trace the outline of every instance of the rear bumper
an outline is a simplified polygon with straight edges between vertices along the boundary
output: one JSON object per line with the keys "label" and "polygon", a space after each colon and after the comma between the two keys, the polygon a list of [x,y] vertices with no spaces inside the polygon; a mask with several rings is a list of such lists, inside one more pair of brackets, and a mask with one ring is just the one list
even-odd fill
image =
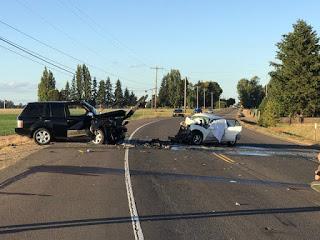
{"label": "rear bumper", "polygon": [[31,135],[30,131],[26,130],[28,129],[20,128],[15,128],[15,133],[19,135],[31,137]]}

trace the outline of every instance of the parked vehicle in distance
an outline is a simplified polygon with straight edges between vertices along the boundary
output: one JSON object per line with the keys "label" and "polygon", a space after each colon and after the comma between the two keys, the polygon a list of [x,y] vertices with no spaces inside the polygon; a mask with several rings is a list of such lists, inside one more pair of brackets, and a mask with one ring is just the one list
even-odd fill
{"label": "parked vehicle in distance", "polygon": [[20,135],[24,135],[34,139],[37,144],[42,145],[48,144],[54,139],[67,139],[68,135],[68,130],[85,130],[87,134],[94,144],[115,143],[124,139],[127,128],[128,121],[124,121],[131,116],[146,97],[142,97],[136,106],[128,111],[122,110],[118,110],[100,114],[93,106],[84,101],[58,101],[38,102],[28,103],[27,105],[17,119],[17,128],[15,128],[15,132]]}
{"label": "parked vehicle in distance", "polygon": [[206,113],[213,114],[213,110],[214,109],[210,108],[206,111]]}
{"label": "parked vehicle in distance", "polygon": [[185,114],[184,113],[183,109],[179,108],[178,109],[174,109],[173,112],[172,116],[175,117],[184,117]]}
{"label": "parked vehicle in distance", "polygon": [[242,127],[238,121],[234,119],[226,119],[212,114],[204,113],[199,113],[187,118],[180,124],[180,128],[178,133],[175,138],[177,140],[183,142],[187,142],[196,145],[200,145],[204,143],[212,143],[216,142],[221,143],[226,143],[231,146],[235,145],[240,138]]}
{"label": "parked vehicle in distance", "polygon": [[202,113],[202,109],[200,108],[195,108],[193,112],[194,113]]}

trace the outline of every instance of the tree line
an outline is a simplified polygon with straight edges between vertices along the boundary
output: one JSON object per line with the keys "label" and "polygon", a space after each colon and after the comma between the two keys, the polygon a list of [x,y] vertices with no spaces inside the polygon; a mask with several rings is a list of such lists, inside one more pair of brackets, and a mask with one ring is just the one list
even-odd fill
{"label": "tree line", "polygon": [[213,102],[213,108],[218,107],[218,102],[220,98],[220,106],[222,102],[225,106],[229,106],[235,104],[235,99],[232,98],[221,100],[220,97],[223,91],[219,84],[214,81],[199,81],[195,84],[191,83],[186,77],[182,78],[179,70],[173,69],[163,77],[161,83],[157,100],[157,105],[161,107],[171,107],[175,108],[184,106],[184,89],[186,83],[186,88],[187,94],[186,103],[189,108],[195,108],[197,105],[197,88],[198,90],[198,106],[207,108],[211,107],[211,95]]}
{"label": "tree line", "polygon": [[[297,116],[310,117],[316,117],[320,116],[320,100],[319,96],[320,90],[320,52],[319,37],[313,27],[302,20],[298,20],[293,26],[292,32],[284,34],[280,42],[276,44],[277,48],[276,61],[269,63],[273,69],[270,73],[270,81],[264,88],[255,81],[250,83],[240,80],[238,83],[238,90],[239,98],[245,107],[258,107],[261,113],[259,124],[265,126],[271,126],[276,124],[281,117],[289,117],[290,119]],[[255,93],[250,95],[250,91]],[[264,95],[263,99],[260,95]],[[256,89],[256,92],[251,89]]]}
{"label": "tree line", "polygon": [[82,65],[78,65],[74,76],[70,84],[67,80],[65,87],[59,91],[56,87],[56,82],[52,72],[45,67],[39,84],[38,85],[38,101],[73,101],[84,100],[94,105],[100,105],[106,107],[121,107],[132,106],[137,103],[137,98],[133,91],[130,92],[127,87],[123,92],[120,79],[117,80],[113,89],[111,81],[109,77],[105,80],[101,80],[98,82],[96,78],[92,78],[89,69],[85,64]]}

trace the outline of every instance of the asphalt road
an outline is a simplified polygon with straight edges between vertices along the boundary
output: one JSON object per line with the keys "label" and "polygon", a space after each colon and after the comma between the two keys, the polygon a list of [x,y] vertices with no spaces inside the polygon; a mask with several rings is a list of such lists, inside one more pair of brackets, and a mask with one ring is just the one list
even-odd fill
{"label": "asphalt road", "polygon": [[[239,143],[236,147],[218,146],[206,146],[196,149],[189,146],[176,146],[170,149],[160,149],[143,146],[130,147],[126,149],[122,146],[96,146],[86,143],[76,142],[66,143],[58,142],[31,155],[15,165],[0,171],[0,239],[319,239],[320,207],[320,195],[310,189],[309,184],[312,180],[314,171],[317,166],[315,159],[317,151],[310,147],[305,147],[282,141],[244,129]],[[149,140],[155,138],[165,140],[177,132],[181,118],[136,121],[129,124],[132,140]],[[232,110],[227,110],[220,113],[231,118],[236,113]]]}

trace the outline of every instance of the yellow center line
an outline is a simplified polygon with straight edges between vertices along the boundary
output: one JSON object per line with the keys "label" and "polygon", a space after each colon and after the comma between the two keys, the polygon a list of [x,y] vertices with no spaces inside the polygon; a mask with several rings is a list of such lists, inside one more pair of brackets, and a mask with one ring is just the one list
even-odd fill
{"label": "yellow center line", "polygon": [[232,162],[233,163],[235,163],[235,161],[228,157],[222,154],[219,155],[226,159]]}
{"label": "yellow center line", "polygon": [[222,157],[221,154],[212,153],[215,155],[215,156],[224,161],[228,163],[233,164],[234,162],[235,161],[231,161],[226,158]]}

